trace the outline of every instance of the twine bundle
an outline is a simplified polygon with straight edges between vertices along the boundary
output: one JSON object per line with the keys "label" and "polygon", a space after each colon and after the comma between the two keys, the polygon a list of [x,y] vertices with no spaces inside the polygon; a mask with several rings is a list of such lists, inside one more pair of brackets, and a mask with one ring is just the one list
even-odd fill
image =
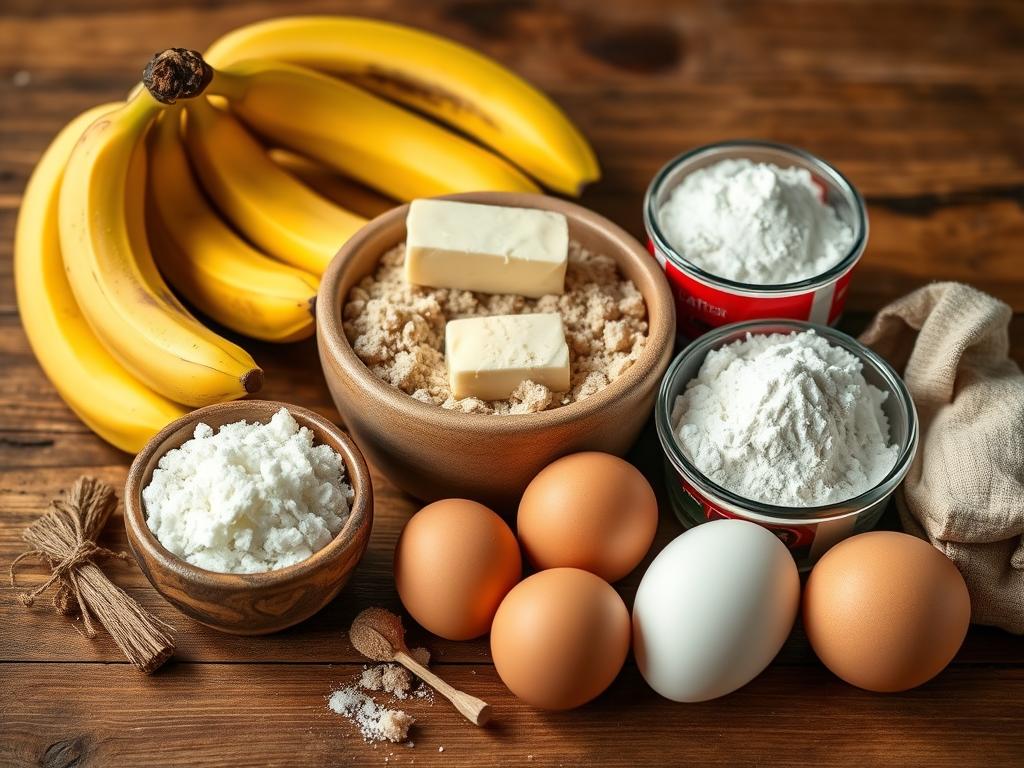
{"label": "twine bundle", "polygon": [[145,673],[152,673],[171,656],[175,647],[171,627],[145,610],[131,597],[111,582],[93,560],[106,557],[128,560],[126,552],[117,553],[94,543],[115,508],[117,500],[112,487],[94,478],[81,477],[65,498],[52,501],[46,513],[23,532],[23,539],[32,549],[16,558],[10,567],[10,585],[15,586],[15,570],[22,560],[33,557],[46,562],[51,570],[50,576],[32,591],[18,595],[21,602],[28,607],[53,584],[58,585],[53,600],[54,608],[63,615],[81,614],[84,635],[90,639],[96,636],[94,618],[102,625],[132,664]]}

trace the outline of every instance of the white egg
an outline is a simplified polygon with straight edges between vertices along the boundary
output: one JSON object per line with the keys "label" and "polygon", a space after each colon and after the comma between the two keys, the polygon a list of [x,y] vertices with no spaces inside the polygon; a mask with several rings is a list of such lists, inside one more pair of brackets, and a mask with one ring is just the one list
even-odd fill
{"label": "white egg", "polygon": [[639,669],[649,685],[662,696],[680,702],[699,702],[723,696],[745,685],[765,669],[781,648],[793,626],[799,605],[800,582],[797,568],[789,551],[772,533],[753,523],[737,520],[720,520],[699,525],[671,541],[651,564],[640,582],[633,609],[634,649]]}

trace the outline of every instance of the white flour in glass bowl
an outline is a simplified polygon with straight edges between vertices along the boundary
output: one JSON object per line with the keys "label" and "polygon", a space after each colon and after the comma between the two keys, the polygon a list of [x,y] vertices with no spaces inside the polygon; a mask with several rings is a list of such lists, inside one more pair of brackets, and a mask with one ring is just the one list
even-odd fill
{"label": "white flour in glass bowl", "polygon": [[709,352],[697,375],[677,399],[670,417],[681,449],[702,473],[720,486],[745,498],[779,506],[806,507],[842,502],[874,488],[894,466],[900,449],[890,442],[889,423],[881,407],[888,394],[864,381],[861,362],[856,356],[811,331],[792,334],[752,335]]}
{"label": "white flour in glass bowl", "polygon": [[805,168],[782,168],[770,163],[757,163],[744,159],[727,159],[689,173],[671,193],[658,212],[659,223],[669,243],[681,256],[707,272],[734,281],[756,285],[785,284],[821,275],[842,260],[849,252],[854,240],[854,232],[822,198],[822,192]]}

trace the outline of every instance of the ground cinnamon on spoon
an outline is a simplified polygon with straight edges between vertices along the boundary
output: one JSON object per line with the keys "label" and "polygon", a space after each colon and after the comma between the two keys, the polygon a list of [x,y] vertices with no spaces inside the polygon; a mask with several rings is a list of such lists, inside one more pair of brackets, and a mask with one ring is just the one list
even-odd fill
{"label": "ground cinnamon on spoon", "polygon": [[393,613],[383,608],[371,607],[361,612],[354,620],[349,631],[349,639],[355,649],[364,656],[376,661],[387,662],[392,660],[396,651],[405,650],[404,628],[399,617]]}

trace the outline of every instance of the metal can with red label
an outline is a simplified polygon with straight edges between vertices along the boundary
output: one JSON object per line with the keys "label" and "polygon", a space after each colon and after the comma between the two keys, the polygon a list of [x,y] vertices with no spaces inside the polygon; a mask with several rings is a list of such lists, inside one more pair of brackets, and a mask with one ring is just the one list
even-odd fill
{"label": "metal can with red label", "polygon": [[[808,321],[823,325],[834,325],[841,315],[853,271],[866,246],[868,235],[867,212],[861,195],[843,175],[829,164],[803,150],[775,143],[752,141],[730,141],[704,146],[678,156],[662,168],[648,187],[644,202],[644,219],[649,249],[665,270],[676,301],[679,335],[691,340],[720,325],[754,319],[783,318]],[[769,163],[783,168],[798,167],[808,171],[822,198],[853,231],[854,237],[848,253],[833,267],[820,275],[790,283],[761,285],[739,282],[712,274],[688,259],[668,242],[659,224],[659,211],[672,192],[688,174],[727,159],[744,159],[759,163]]]}
{"label": "metal can with red label", "polygon": [[[876,525],[891,497],[908,472],[916,452],[918,441],[918,421],[913,401],[901,378],[884,359],[849,336],[827,326],[813,325],[806,322],[780,319],[732,324],[709,332],[683,349],[670,365],[661,384],[655,410],[656,429],[665,458],[666,484],[670,504],[677,517],[687,528],[715,519],[734,518],[754,522],[771,531],[790,549],[799,567],[806,571],[832,545],[853,534],[868,530]],[[718,484],[698,469],[681,447],[676,437],[673,411],[677,398],[697,375],[709,351],[746,338],[748,334],[797,333],[811,329],[832,344],[846,349],[861,361],[865,380],[888,394],[882,406],[888,420],[891,440],[899,449],[896,463],[886,476],[874,487],[854,498],[826,505],[796,508],[777,505],[741,497]]]}

